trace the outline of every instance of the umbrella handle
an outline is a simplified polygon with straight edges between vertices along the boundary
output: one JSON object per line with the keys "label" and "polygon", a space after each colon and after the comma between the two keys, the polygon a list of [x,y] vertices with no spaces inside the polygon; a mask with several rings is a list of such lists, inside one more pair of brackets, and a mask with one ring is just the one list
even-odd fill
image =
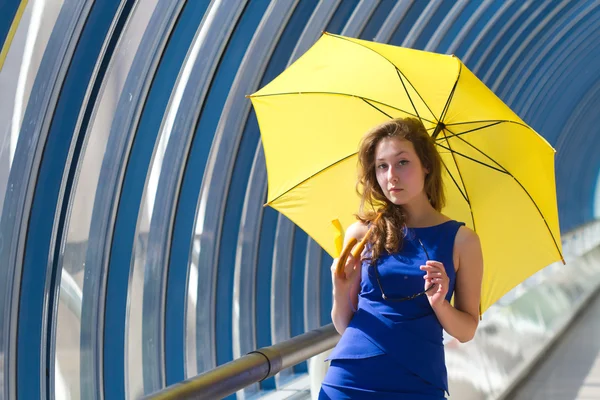
{"label": "umbrella handle", "polygon": [[372,225],[353,251],[352,250],[358,241],[356,238],[351,238],[340,255],[336,267],[336,275],[341,278],[345,277],[344,276],[344,268],[348,257],[351,251],[354,258],[358,258],[362,253],[372,230],[373,226]]}

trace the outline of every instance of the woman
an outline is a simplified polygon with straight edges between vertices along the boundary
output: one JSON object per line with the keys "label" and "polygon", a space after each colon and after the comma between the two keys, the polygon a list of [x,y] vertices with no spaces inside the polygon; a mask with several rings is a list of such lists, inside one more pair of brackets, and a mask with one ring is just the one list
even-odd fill
{"label": "woman", "polygon": [[320,399],[390,399],[435,400],[444,399],[448,389],[442,329],[461,342],[467,342],[474,336],[478,323],[483,263],[480,243],[477,234],[459,222],[452,220],[440,212],[445,202],[442,180],[442,162],[433,140],[417,118],[394,119],[375,128],[364,136],[359,148],[360,178],[357,186],[362,194],[358,220],[346,230],[345,243],[354,238],[360,241],[372,225],[367,245],[359,261],[349,256],[342,278],[335,273],[336,259],[332,266],[334,301],[331,314],[335,328],[343,336],[329,358],[331,362],[320,392]]}

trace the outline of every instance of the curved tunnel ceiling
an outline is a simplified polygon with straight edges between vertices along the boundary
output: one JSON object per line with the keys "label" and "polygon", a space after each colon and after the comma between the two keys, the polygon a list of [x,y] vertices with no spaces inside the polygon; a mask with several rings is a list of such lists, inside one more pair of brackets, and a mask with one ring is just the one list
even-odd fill
{"label": "curved tunnel ceiling", "polygon": [[[274,78],[313,44],[324,31],[431,51],[456,54],[468,67],[557,149],[556,172],[561,231],[569,231],[594,219],[594,203],[600,165],[600,1],[592,0],[389,1],[385,0],[117,0],[68,2],[52,1],[10,2],[0,19],[0,44],[15,36],[0,76],[4,102],[22,92],[30,93],[22,103],[0,110],[1,123],[15,133],[0,152],[0,175],[1,218],[0,275],[0,317],[1,389],[0,397],[34,396],[63,386],[87,398],[119,398],[153,392],[253,350],[328,323],[330,306],[329,257],[290,221],[263,205],[266,194],[266,174],[257,120],[245,96]],[[23,62],[27,24],[41,14],[55,16],[56,24],[39,28],[39,68]],[[306,368],[302,365],[246,390],[247,395],[278,386],[289,376]],[[79,359],[80,371],[73,379],[58,368],[69,356]],[[25,3],[22,29],[9,30],[20,4]],[[50,377],[30,374],[45,365]],[[80,313],[74,322],[62,314]]]}

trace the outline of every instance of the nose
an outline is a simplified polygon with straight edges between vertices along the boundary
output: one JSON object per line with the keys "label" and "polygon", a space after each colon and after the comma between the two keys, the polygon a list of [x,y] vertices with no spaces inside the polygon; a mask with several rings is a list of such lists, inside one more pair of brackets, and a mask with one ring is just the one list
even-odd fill
{"label": "nose", "polygon": [[395,169],[392,167],[390,167],[387,172],[388,177],[388,181],[392,183],[397,183],[398,179]]}

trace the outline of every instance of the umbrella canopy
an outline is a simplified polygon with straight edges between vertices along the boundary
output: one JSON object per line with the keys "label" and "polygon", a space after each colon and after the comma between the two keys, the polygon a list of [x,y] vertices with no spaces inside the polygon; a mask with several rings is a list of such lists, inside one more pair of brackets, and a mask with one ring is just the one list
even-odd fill
{"label": "umbrella canopy", "polygon": [[355,189],[357,177],[357,152],[360,139],[369,129],[392,118],[412,116],[420,119],[433,137],[443,161],[447,205],[441,212],[452,218],[464,222],[480,236],[484,258],[484,273],[481,304],[482,312],[515,286],[540,269],[562,258],[554,173],[554,149],[494,94],[457,57],[393,46],[325,33],[306,53],[275,79],[250,97],[258,118],[268,174],[268,204],[288,217],[334,257],[340,254],[340,241],[332,227],[332,221],[340,231],[354,222],[360,199]]}

